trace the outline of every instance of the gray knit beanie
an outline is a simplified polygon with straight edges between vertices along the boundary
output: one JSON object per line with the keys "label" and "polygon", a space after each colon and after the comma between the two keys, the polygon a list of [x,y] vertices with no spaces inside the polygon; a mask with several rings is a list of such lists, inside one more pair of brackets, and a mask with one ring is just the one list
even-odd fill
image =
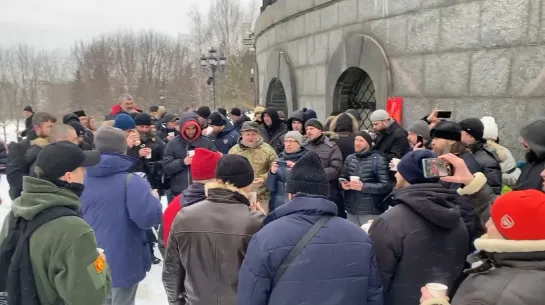
{"label": "gray knit beanie", "polygon": [[303,144],[303,137],[301,133],[297,131],[289,131],[289,132],[285,134],[284,138],[291,138],[298,142],[301,147]]}
{"label": "gray knit beanie", "polygon": [[94,141],[96,149],[102,153],[110,153],[126,155],[127,151],[127,145],[125,135],[123,131],[117,128],[107,126],[103,126],[97,130],[95,134]]}
{"label": "gray knit beanie", "polygon": [[426,122],[422,120],[419,120],[412,123],[407,130],[407,131],[415,134],[422,137],[427,140],[431,139],[430,138],[430,130],[429,126]]}
{"label": "gray knit beanie", "polygon": [[545,128],[545,118],[541,118],[536,120],[535,120],[521,129],[520,134],[532,150],[540,157],[545,156],[545,135],[542,133]]}

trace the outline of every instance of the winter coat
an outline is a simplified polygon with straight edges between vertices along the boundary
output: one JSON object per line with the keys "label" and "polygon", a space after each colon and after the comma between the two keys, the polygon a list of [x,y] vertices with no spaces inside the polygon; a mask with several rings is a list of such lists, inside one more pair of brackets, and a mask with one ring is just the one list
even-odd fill
{"label": "winter coat", "polygon": [[496,194],[501,194],[502,182],[502,173],[498,158],[496,154],[489,148],[485,142],[478,142],[469,146],[477,162],[482,166],[482,170],[483,174],[487,177],[487,182],[492,188]]}
{"label": "winter coat", "polygon": [[95,166],[87,168],[85,179],[85,189],[81,197],[81,209],[83,218],[94,230],[98,246],[104,250],[111,270],[113,287],[130,287],[137,284],[144,279],[151,266],[151,256],[145,231],[161,223],[162,215],[162,206],[159,200],[153,196],[148,182],[143,177],[128,173],[135,160],[126,156],[102,153],[100,163]]}
{"label": "winter coat", "polygon": [[[248,159],[254,171],[254,178],[261,178],[265,181],[267,181],[269,171],[273,162],[277,160],[277,155],[272,147],[266,143],[260,138],[253,149],[242,145],[241,138],[238,144],[232,147],[228,154],[233,154],[240,155]],[[259,203],[266,204],[270,199],[270,195],[264,183],[263,185],[256,188]]]}
{"label": "winter coat", "polygon": [[[52,220],[35,231],[29,239],[30,255],[34,279],[40,303],[44,305],[70,304],[79,305],[103,305],[110,288],[110,275],[108,269],[98,271],[95,266],[98,255],[95,234],[90,226],[82,218],[73,216],[66,216]],[[52,207],[65,207],[76,211],[80,211],[80,201],[77,195],[48,181],[27,176],[23,178],[23,192],[20,198],[13,201],[12,208],[15,217],[21,217],[27,220],[33,219],[41,212]],[[6,236],[9,225],[9,218],[5,218],[0,236],[0,245]]]}
{"label": "winter coat", "polygon": [[243,122],[251,121],[251,120],[248,116],[244,115],[243,115],[235,121],[233,122],[233,126],[235,130],[239,133],[241,132],[242,126],[245,123]]}
{"label": "winter coat", "polygon": [[517,167],[517,163],[510,151],[506,148],[493,141],[488,140],[487,143],[488,148],[496,154],[500,163],[502,174],[502,181],[504,185],[511,187],[515,186],[518,179],[522,171]]}
{"label": "winter coat", "polygon": [[168,237],[170,233],[171,228],[175,218],[178,213],[183,207],[187,207],[195,203],[202,201],[206,199],[204,184],[198,183],[192,184],[179,195],[172,200],[166,209],[163,214],[163,222],[160,228],[158,233],[160,242],[159,243],[159,248],[164,258],[164,251],[168,242]]}
{"label": "winter coat", "polygon": [[461,285],[453,298],[452,305],[465,305],[469,304],[490,305],[541,305],[545,299],[545,290],[542,285],[545,281],[545,240],[523,241],[489,239],[485,236],[475,241],[475,246],[480,252],[479,256],[484,261],[483,265],[470,271],[470,275]]}
{"label": "winter coat", "polygon": [[21,141],[11,146],[6,171],[8,181],[10,185],[10,195],[11,199],[18,198],[21,194],[22,191],[23,177],[34,173],[34,164],[40,151],[49,143],[44,138],[32,137],[33,133],[29,133],[27,139]]}
{"label": "winter coat", "polygon": [[346,211],[353,215],[379,215],[388,209],[388,203],[385,203],[385,199],[392,191],[394,184],[390,179],[390,172],[388,160],[378,152],[373,150],[352,154],[345,161],[341,177],[350,180],[350,176],[359,176],[364,188],[360,191],[348,190],[343,190],[345,207]]}
{"label": "winter coat", "polygon": [[375,149],[379,151],[383,154],[387,156],[388,160],[395,158],[401,159],[404,155],[410,151],[410,146],[407,138],[408,134],[396,121],[392,121],[386,130],[382,131],[378,136],[375,141]]}
{"label": "winter coat", "polygon": [[342,154],[337,144],[326,136],[322,135],[321,137],[313,141],[308,141],[305,147],[309,151],[317,153],[320,158],[327,175],[330,185],[330,199],[336,199],[339,192],[338,179],[340,176],[343,167]]}
{"label": "winter coat", "polygon": [[[302,304],[325,305],[383,305],[382,287],[377,264],[372,245],[365,231],[346,220],[336,216],[337,208],[334,203],[323,197],[300,194],[267,216],[260,231],[256,233],[250,242],[245,260],[239,272],[238,305],[295,305]],[[297,243],[322,215],[333,217],[323,226],[294,260],[275,287],[272,287],[276,273],[284,260]]]}
{"label": "winter coat", "polygon": [[167,247],[163,271],[163,282],[170,305],[186,304],[197,305],[209,305],[213,304],[230,305],[237,305],[237,292],[238,272],[246,254],[247,247],[253,234],[259,230],[264,214],[250,211],[248,199],[237,189],[218,183],[210,183],[206,185],[207,199],[184,208],[177,215],[172,226]]}
{"label": "winter coat", "polygon": [[259,125],[259,132],[265,142],[273,148],[277,154],[281,153],[284,149],[284,136],[288,131],[287,125],[283,123],[280,119],[279,115],[277,110],[272,108],[267,108],[262,114],[268,114],[272,122],[271,126],[267,126],[266,124]]}
{"label": "winter coat", "polygon": [[457,207],[460,196],[453,190],[445,189],[439,184],[417,184],[401,190],[394,192],[393,197],[396,205],[376,219],[370,227],[369,235],[375,250],[380,268],[385,297],[384,305],[418,304],[421,295],[420,288],[426,284],[432,282],[441,283],[450,287],[463,270],[466,257],[469,251],[469,239],[468,234]]}
{"label": "winter coat", "polygon": [[[286,191],[286,185],[289,173],[291,169],[287,167],[279,167],[275,175],[269,172],[268,177],[265,184],[267,188],[271,193],[271,198],[269,206],[269,212],[274,210],[288,201],[288,195]],[[302,147],[300,151],[295,153],[291,154],[286,153],[285,151],[280,154],[278,160],[283,161],[288,161],[297,162],[307,151]]]}
{"label": "winter coat", "polygon": [[224,129],[219,134],[215,135],[210,135],[209,138],[213,141],[215,146],[217,150],[223,154],[228,154],[230,149],[237,144],[240,137],[240,135],[231,125],[226,125]]}
{"label": "winter coat", "polygon": [[[184,163],[184,159],[187,157],[188,151],[193,150],[196,148],[204,148],[209,150],[216,151],[214,144],[208,137],[203,136],[197,131],[195,138],[189,141],[182,136],[178,136],[169,142],[166,146],[163,158],[163,169],[167,175],[171,177],[171,191],[175,194],[179,194],[192,183],[190,172],[190,166]],[[181,126],[190,121],[194,121],[198,123],[196,114],[192,113],[183,113],[180,118],[180,126]]]}
{"label": "winter coat", "polygon": [[543,191],[543,180],[541,176],[541,172],[545,169],[545,155],[535,160],[529,161],[526,162],[521,171],[521,175],[520,175],[516,185],[512,190],[524,190],[533,189]]}
{"label": "winter coat", "polygon": [[338,139],[335,140],[335,142],[339,147],[343,156],[343,163],[347,157],[355,152],[355,133],[358,129],[358,123],[356,119],[349,114],[343,113],[334,118],[331,122],[329,128],[330,131],[334,132],[338,135]]}

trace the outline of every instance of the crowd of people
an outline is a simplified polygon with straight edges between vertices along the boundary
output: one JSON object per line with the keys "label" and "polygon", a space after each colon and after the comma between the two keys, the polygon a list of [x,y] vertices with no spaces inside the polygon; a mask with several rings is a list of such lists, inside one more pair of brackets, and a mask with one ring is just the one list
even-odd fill
{"label": "crowd of people", "polygon": [[[545,230],[541,229],[545,218],[545,137],[541,133],[545,125],[545,118],[531,122],[520,130],[521,143],[527,151],[525,160],[518,163],[509,150],[500,144],[498,126],[493,117],[469,118],[457,122],[439,117],[439,108],[404,129],[387,111],[378,108],[365,121],[356,109],[333,113],[322,122],[315,111],[303,107],[287,116],[274,108],[255,107],[252,118],[239,108],[212,110],[205,106],[178,114],[168,112],[164,106],[152,106],[144,113],[126,93],[106,116],[99,129],[83,110],[64,115],[61,124],[54,115],[25,108],[27,127],[18,143],[0,143],[0,170],[6,170],[13,205],[0,234],[0,269],[8,271],[0,276],[0,304],[18,305],[37,304],[134,305],[138,286],[153,265],[163,263],[163,284],[170,305],[247,305],[286,304],[398,305],[541,304],[545,298]],[[442,174],[435,168],[429,173],[424,164],[431,159],[446,166],[448,173]],[[167,196],[169,204],[163,212],[160,197]],[[154,256],[155,242],[162,257]]]}

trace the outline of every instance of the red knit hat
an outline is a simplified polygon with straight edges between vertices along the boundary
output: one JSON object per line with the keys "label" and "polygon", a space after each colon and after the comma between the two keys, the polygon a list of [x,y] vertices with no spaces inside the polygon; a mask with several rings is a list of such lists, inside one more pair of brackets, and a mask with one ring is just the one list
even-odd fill
{"label": "red knit hat", "polygon": [[526,190],[524,191],[513,191],[500,196],[493,204],[491,210],[491,217],[497,229],[506,239],[513,240],[545,240],[545,207],[545,194],[536,190]]}
{"label": "red knit hat", "polygon": [[190,169],[193,180],[205,180],[215,178],[215,174],[216,168],[218,162],[222,154],[201,148],[196,148],[195,151]]}

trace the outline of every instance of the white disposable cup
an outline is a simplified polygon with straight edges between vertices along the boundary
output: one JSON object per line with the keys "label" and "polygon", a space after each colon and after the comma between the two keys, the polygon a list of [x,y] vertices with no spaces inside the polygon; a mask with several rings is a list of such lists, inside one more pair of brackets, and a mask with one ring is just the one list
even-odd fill
{"label": "white disposable cup", "polygon": [[146,155],[146,159],[151,159],[152,155],[151,151],[150,150],[150,154]]}
{"label": "white disposable cup", "polygon": [[355,182],[360,181],[360,177],[358,176],[350,176],[350,180],[351,182]]}
{"label": "white disposable cup", "polygon": [[174,132],[170,132],[169,131],[168,136],[173,137],[174,137],[175,133]]}
{"label": "white disposable cup", "polygon": [[397,167],[401,160],[397,158],[393,158],[391,161],[393,165],[394,166],[390,169],[393,171],[397,171]]}
{"label": "white disposable cup", "polygon": [[188,155],[189,157],[193,157],[195,153],[195,151],[194,150],[190,150],[189,152],[188,150]]}
{"label": "white disposable cup", "polygon": [[97,248],[97,250],[101,256],[102,255],[104,254],[104,249],[100,248]]}
{"label": "white disposable cup", "polygon": [[367,223],[361,226],[361,227],[364,231],[368,233],[371,226],[371,223]]}
{"label": "white disposable cup", "polygon": [[426,288],[427,288],[429,293],[435,298],[443,298],[447,296],[448,288],[447,286],[442,284],[436,283],[430,283],[426,284]]}

